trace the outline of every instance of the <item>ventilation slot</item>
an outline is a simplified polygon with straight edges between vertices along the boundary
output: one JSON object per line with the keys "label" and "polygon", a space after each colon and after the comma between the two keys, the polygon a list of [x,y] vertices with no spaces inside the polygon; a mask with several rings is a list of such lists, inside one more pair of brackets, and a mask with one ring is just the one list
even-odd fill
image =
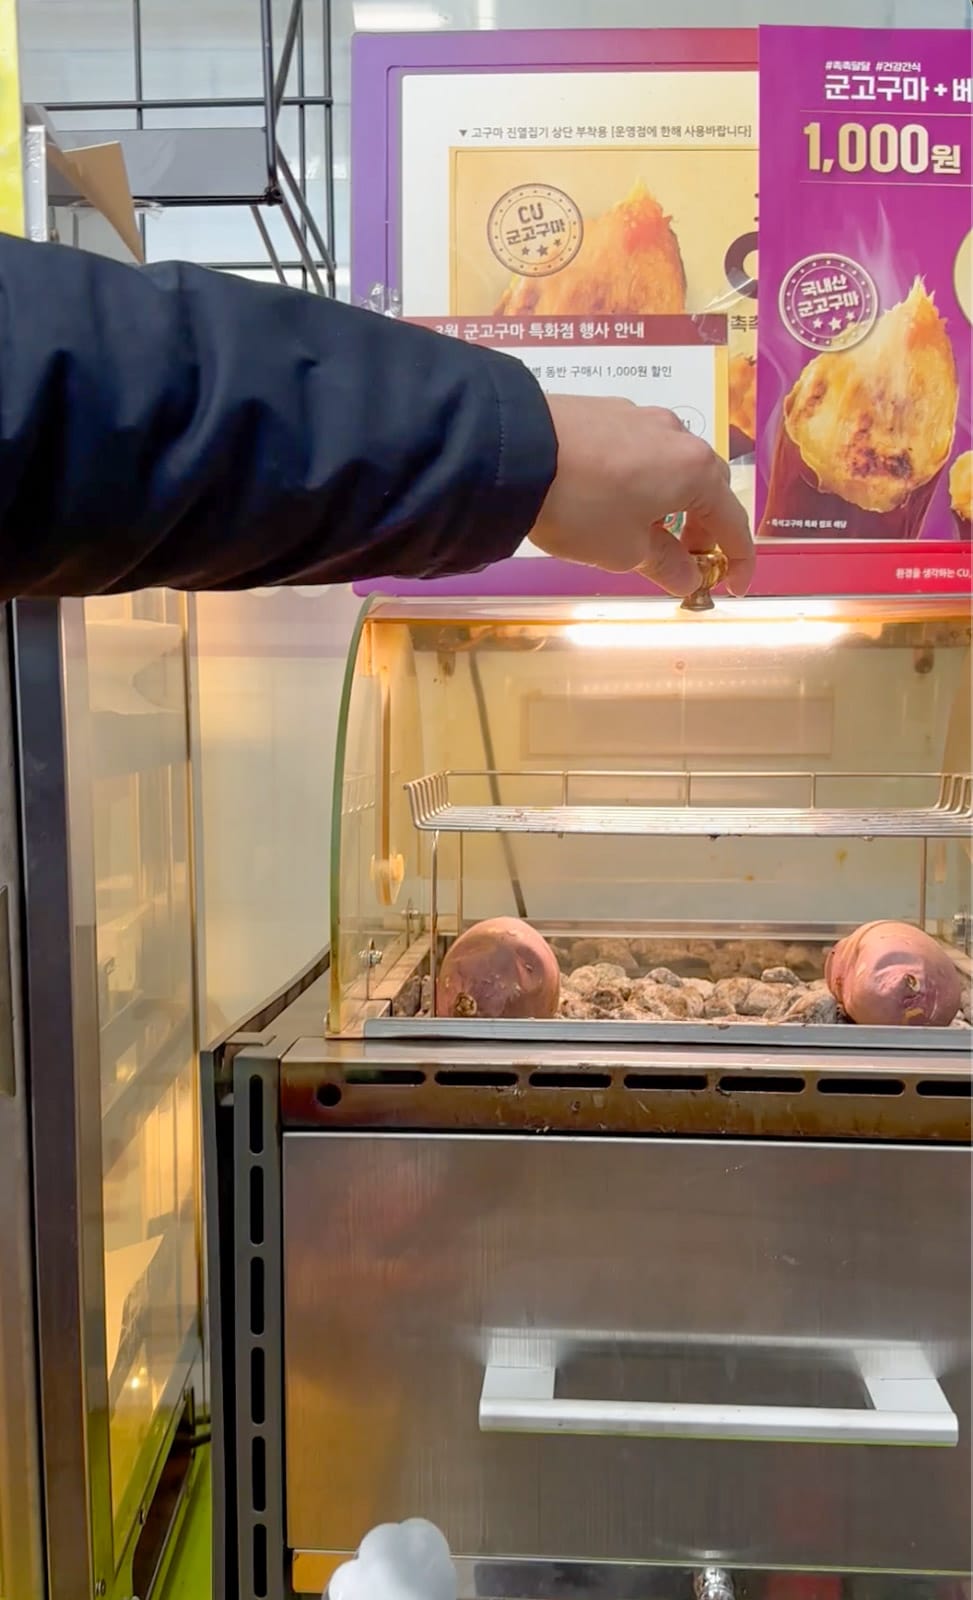
{"label": "ventilation slot", "polygon": [[903,1094],[905,1086],[901,1081],[893,1078],[863,1077],[835,1077],[818,1080],[817,1089],[821,1095],[839,1095],[865,1097],[893,1097]]}
{"label": "ventilation slot", "polygon": [[417,1069],[393,1068],[383,1069],[352,1069],[345,1072],[346,1084],[365,1087],[372,1086],[419,1086],[426,1082],[426,1073]]}
{"label": "ventilation slot", "polygon": [[718,1091],[727,1094],[770,1094],[799,1095],[806,1089],[806,1082],[801,1076],[756,1074],[752,1075],[726,1075],[718,1081]]}
{"label": "ventilation slot", "polygon": [[265,1440],[259,1437],[252,1440],[252,1507],[255,1512],[265,1513],[267,1508],[266,1456]]}
{"label": "ventilation slot", "polygon": [[625,1089],[671,1093],[673,1092],[704,1091],[708,1088],[708,1078],[702,1074],[631,1073],[624,1078]]}
{"label": "ventilation slot", "polygon": [[266,1417],[265,1361],[264,1352],[260,1349],[254,1349],[251,1353],[251,1419],[254,1425],[259,1427],[264,1425]]}
{"label": "ventilation slot", "polygon": [[249,1079],[249,1143],[251,1154],[260,1155],[264,1148],[262,1081],[257,1075]]}
{"label": "ventilation slot", "polygon": [[253,1583],[256,1600],[265,1600],[268,1594],[268,1575],[267,1530],[264,1524],[256,1524],[253,1529]]}
{"label": "ventilation slot", "polygon": [[250,1174],[250,1233],[251,1243],[256,1247],[262,1246],[264,1242],[264,1186],[262,1169],[254,1167]]}
{"label": "ventilation slot", "polygon": [[264,1264],[262,1260],[254,1258],[250,1264],[250,1322],[252,1335],[260,1338],[265,1332]]}
{"label": "ventilation slot", "polygon": [[916,1091],[918,1095],[929,1098],[958,1099],[969,1099],[973,1093],[973,1083],[969,1080],[944,1079],[942,1080],[924,1080],[917,1083]]}
{"label": "ventilation slot", "polygon": [[520,1080],[515,1072],[463,1070],[437,1072],[435,1078],[436,1083],[443,1086],[463,1088],[509,1088],[516,1087]]}
{"label": "ventilation slot", "polygon": [[529,1081],[532,1087],[560,1089],[604,1090],[611,1088],[612,1078],[607,1074],[578,1071],[574,1072],[538,1071],[531,1074]]}

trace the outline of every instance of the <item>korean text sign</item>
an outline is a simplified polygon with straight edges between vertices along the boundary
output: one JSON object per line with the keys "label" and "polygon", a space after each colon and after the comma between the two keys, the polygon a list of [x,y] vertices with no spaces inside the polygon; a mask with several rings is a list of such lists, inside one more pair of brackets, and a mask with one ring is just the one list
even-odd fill
{"label": "korean text sign", "polygon": [[[923,543],[970,539],[973,160],[973,36],[968,32],[767,28],[760,35],[760,281],[763,316],[758,352],[758,532],[766,540]],[[944,560],[943,579],[957,563]]]}

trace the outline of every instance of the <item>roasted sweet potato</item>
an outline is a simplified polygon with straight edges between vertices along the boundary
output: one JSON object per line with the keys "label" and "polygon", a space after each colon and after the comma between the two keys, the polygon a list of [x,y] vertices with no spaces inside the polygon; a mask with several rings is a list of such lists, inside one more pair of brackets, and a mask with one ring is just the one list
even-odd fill
{"label": "roasted sweet potato", "polygon": [[556,955],[546,940],[525,921],[504,917],[480,922],[462,933],[446,952],[437,978],[437,1012],[443,1017],[546,1018],[556,1015],[560,991],[560,971]]}
{"label": "roasted sweet potato", "polygon": [[922,930],[902,922],[880,921],[863,925],[838,943],[827,957],[825,976],[832,995],[850,1019],[860,1025],[914,1027],[948,1027],[960,1009],[961,987],[959,975],[947,952]]}

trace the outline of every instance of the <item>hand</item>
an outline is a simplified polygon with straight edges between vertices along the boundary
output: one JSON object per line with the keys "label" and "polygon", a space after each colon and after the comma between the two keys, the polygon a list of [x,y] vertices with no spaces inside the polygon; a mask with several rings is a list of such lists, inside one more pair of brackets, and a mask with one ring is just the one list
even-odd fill
{"label": "hand", "polygon": [[[699,587],[698,569],[691,555],[719,547],[728,559],[727,588],[735,595],[745,594],[752,578],[755,556],[747,515],[729,486],[729,467],[702,441],[687,431],[675,414],[658,408],[642,408],[622,399],[549,396],[548,402],[558,439],[558,470],[531,536],[532,542],[551,556],[613,572],[638,572],[673,595],[686,596]],[[687,522],[677,539],[662,524],[669,514],[685,512]]]}

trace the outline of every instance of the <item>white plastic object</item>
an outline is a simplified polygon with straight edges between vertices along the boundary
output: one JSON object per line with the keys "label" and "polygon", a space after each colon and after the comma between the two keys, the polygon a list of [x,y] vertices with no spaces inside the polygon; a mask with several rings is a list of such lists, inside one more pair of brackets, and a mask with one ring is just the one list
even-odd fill
{"label": "white plastic object", "polygon": [[446,1539],[435,1526],[423,1519],[411,1519],[400,1524],[385,1524],[371,1531],[363,1541],[355,1559],[339,1568],[332,1578],[323,1600],[457,1600],[457,1580]]}

